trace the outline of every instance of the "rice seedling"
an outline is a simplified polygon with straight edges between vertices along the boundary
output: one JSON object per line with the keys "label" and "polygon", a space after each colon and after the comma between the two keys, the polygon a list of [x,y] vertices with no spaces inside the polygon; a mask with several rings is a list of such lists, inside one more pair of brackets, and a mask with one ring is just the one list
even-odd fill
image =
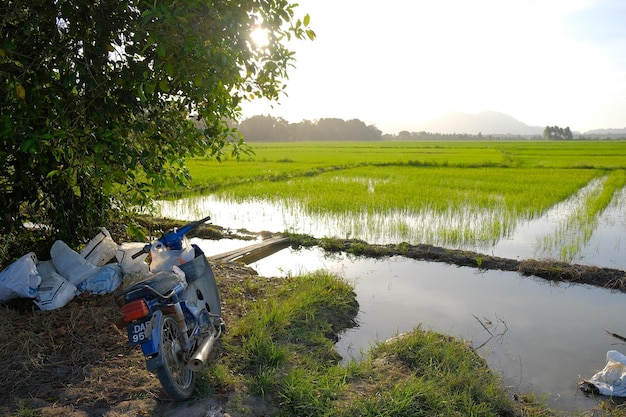
{"label": "rice seedling", "polygon": [[520,219],[529,219],[539,215],[556,203],[565,199],[601,172],[593,170],[531,170],[511,168],[456,168],[395,166],[391,167],[361,167],[304,178],[295,178],[287,182],[263,182],[248,186],[235,186],[218,194],[223,198],[241,202],[251,199],[264,199],[294,210],[302,210],[306,215],[320,223],[333,225],[334,236],[360,238],[375,243],[388,243],[402,241],[429,243],[452,246],[488,245],[509,234]]}
{"label": "rice seedling", "polygon": [[[458,247],[488,248],[499,240],[510,236],[520,222],[537,218],[556,205],[565,201],[592,181],[613,171],[626,168],[626,142],[598,142],[524,142],[485,141],[481,142],[337,142],[252,144],[256,158],[239,162],[228,160],[219,163],[202,159],[191,160],[188,164],[194,179],[192,190],[210,192],[215,200],[235,205],[254,203],[257,213],[273,211],[283,225],[276,230],[362,239],[375,243],[394,243],[402,241]],[[316,224],[303,231],[303,224]],[[593,230],[593,223],[588,223],[588,229]]]}
{"label": "rice seedling", "polygon": [[614,170],[608,176],[593,182],[567,201],[566,204],[570,206],[567,215],[559,224],[554,232],[538,239],[538,251],[549,252],[556,248],[560,248],[560,256],[562,261],[572,261],[582,248],[590,239],[597,226],[599,216],[619,195],[626,186],[626,170]]}

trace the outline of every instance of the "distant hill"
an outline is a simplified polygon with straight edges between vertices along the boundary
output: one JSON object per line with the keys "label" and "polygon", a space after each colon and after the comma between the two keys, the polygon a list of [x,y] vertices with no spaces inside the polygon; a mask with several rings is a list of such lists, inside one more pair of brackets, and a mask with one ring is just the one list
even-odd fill
{"label": "distant hill", "polygon": [[585,134],[594,135],[626,135],[626,128],[619,129],[611,128],[609,129],[596,129],[585,132]]}
{"label": "distant hill", "polygon": [[484,135],[515,135],[530,136],[543,134],[544,127],[536,126],[530,126],[504,113],[487,111],[475,114],[471,114],[458,112],[453,112],[445,114],[415,127],[416,131],[451,134],[455,133],[462,134],[476,134],[481,133]]}

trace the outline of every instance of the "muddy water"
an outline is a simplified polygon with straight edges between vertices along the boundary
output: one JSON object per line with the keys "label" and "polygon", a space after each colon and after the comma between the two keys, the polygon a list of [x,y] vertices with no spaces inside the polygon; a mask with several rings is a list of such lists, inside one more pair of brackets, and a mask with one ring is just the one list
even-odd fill
{"label": "muddy water", "polygon": [[[626,353],[626,345],[606,333],[605,329],[626,336],[626,325],[622,320],[626,295],[583,285],[558,285],[534,278],[522,277],[513,272],[485,271],[401,258],[375,260],[339,255],[326,256],[320,249],[294,250],[288,248],[251,265],[263,276],[284,276],[324,268],[336,272],[354,284],[360,306],[359,326],[343,334],[337,346],[344,359],[357,358],[373,344],[419,326],[470,340],[488,361],[492,369],[502,375],[506,384],[518,393],[535,392],[541,397],[547,395],[548,406],[567,411],[589,410],[597,401],[586,397],[577,388],[578,381],[588,378],[604,367],[606,351],[613,349]],[[163,204],[162,215],[190,221],[211,214],[216,224],[234,229],[281,231],[292,230],[317,236],[337,236],[341,220],[309,218],[297,208],[281,207],[264,202],[237,204],[206,197]],[[626,193],[624,189],[599,218],[594,233],[582,244],[574,262],[626,269],[623,242],[626,237]],[[511,258],[560,258],[560,249],[543,244],[545,237],[555,233],[571,213],[571,204],[563,202],[538,219],[519,223],[510,237],[479,251]],[[214,242],[193,240],[201,245],[207,254],[215,254],[251,244],[243,241],[226,241]]]}

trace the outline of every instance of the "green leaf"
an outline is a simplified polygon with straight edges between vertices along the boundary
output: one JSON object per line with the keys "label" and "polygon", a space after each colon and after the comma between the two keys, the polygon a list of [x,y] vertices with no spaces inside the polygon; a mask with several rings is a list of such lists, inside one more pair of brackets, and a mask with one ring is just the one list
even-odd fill
{"label": "green leaf", "polygon": [[174,67],[172,63],[171,62],[167,62],[165,65],[165,70],[168,76],[173,77],[175,76]]}
{"label": "green leaf", "polygon": [[17,83],[15,87],[16,94],[18,97],[19,98],[23,100],[25,99],[26,92],[24,88],[21,84]]}
{"label": "green leaf", "polygon": [[165,46],[161,43],[157,45],[156,51],[158,55],[160,58],[164,58],[166,55],[166,50]]}
{"label": "green leaf", "polygon": [[167,80],[161,80],[159,83],[159,88],[164,92],[169,92],[170,89]]}
{"label": "green leaf", "polygon": [[156,83],[152,82],[149,82],[145,84],[146,93],[150,95],[152,95],[154,92],[156,87]]}
{"label": "green leaf", "polygon": [[304,21],[303,22],[305,26],[309,26],[310,22],[310,15],[308,14],[306,14],[304,18]]}
{"label": "green leaf", "polygon": [[47,173],[49,174],[46,175],[46,179],[49,179],[55,176],[59,176],[60,174],[60,170],[53,170]]}
{"label": "green leaf", "polygon": [[144,88],[145,84],[142,83],[137,86],[137,94],[141,102],[146,102],[147,100],[144,92]]}
{"label": "green leaf", "polygon": [[20,147],[23,152],[36,153],[38,147],[39,141],[37,138],[32,138],[22,143],[21,147]]}

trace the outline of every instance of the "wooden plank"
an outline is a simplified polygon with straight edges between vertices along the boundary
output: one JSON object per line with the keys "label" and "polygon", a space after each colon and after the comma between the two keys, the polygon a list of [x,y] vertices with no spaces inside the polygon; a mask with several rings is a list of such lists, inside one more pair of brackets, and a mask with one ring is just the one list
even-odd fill
{"label": "wooden plank", "polygon": [[230,262],[236,260],[248,264],[256,261],[272,254],[288,246],[288,237],[276,236],[269,239],[241,248],[208,257],[210,261],[217,262]]}

